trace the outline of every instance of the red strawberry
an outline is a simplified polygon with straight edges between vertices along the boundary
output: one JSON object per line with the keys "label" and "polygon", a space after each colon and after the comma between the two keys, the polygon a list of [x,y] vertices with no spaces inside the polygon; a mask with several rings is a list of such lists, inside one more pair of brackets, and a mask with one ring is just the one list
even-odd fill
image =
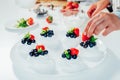
{"label": "red strawberry", "polygon": [[79,54],[79,50],[75,48],[71,48],[70,51],[71,49],[71,55],[78,55]]}
{"label": "red strawberry", "polygon": [[75,28],[73,32],[74,32],[77,37],[79,36],[79,31],[80,33],[79,28]]}
{"label": "red strawberry", "polygon": [[74,2],[70,1],[68,2],[67,2],[66,6],[72,6],[72,3]]}
{"label": "red strawberry", "polygon": [[35,40],[35,36],[31,34],[30,37],[31,40]]}
{"label": "red strawberry", "polygon": [[82,36],[82,41],[86,41],[90,39],[91,38],[87,37],[88,36],[83,33]]}
{"label": "red strawberry", "polygon": [[44,30],[46,31],[50,29],[48,27],[44,27],[44,28],[41,29]]}
{"label": "red strawberry", "polygon": [[68,10],[69,9],[73,9],[72,5],[68,6],[65,8]]}
{"label": "red strawberry", "polygon": [[29,25],[33,25],[34,23],[34,22],[33,18],[30,17],[27,21],[28,26]]}
{"label": "red strawberry", "polygon": [[37,45],[36,48],[38,51],[40,49],[45,50],[45,49],[44,45]]}
{"label": "red strawberry", "polygon": [[65,9],[63,9],[59,11],[63,12],[67,12],[66,11]]}
{"label": "red strawberry", "polygon": [[52,23],[53,21],[53,17],[52,16],[48,16],[46,19],[46,20],[48,23]]}
{"label": "red strawberry", "polygon": [[73,2],[72,4],[73,8],[79,8],[79,4],[77,2]]}

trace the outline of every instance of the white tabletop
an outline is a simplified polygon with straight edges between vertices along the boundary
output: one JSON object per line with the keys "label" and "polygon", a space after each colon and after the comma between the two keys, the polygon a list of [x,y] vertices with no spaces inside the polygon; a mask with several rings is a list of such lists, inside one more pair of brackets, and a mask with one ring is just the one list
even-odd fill
{"label": "white tabletop", "polygon": [[[14,0],[0,0],[0,38],[1,36],[0,41],[0,80],[17,80],[17,78],[16,78],[12,68],[12,63],[10,57],[10,51],[13,45],[15,44],[19,37],[17,33],[13,33],[6,30],[5,31],[5,27],[4,25],[6,21],[12,19],[14,17],[21,17],[19,16],[29,13],[24,9],[20,8],[15,5]],[[113,55],[116,55],[119,60],[120,58],[120,31],[116,31],[118,32],[114,32],[110,34],[110,35],[106,37],[102,37],[101,39],[104,43],[106,46],[107,47],[115,54]],[[119,67],[118,71],[116,71],[115,75],[114,73],[111,79],[112,80],[120,80],[120,76],[119,78],[120,73],[120,69]],[[117,65],[112,65],[115,66]],[[118,64],[120,64],[119,62]],[[109,66],[108,67],[109,69]]]}

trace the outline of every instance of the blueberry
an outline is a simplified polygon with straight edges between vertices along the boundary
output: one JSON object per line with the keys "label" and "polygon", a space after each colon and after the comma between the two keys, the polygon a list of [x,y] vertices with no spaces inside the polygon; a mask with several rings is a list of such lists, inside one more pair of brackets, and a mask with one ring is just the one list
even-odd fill
{"label": "blueberry", "polygon": [[38,57],[39,55],[38,51],[37,53],[36,51],[34,54],[35,57]]}
{"label": "blueberry", "polygon": [[46,34],[45,32],[44,37],[47,37],[47,33]]}
{"label": "blueberry", "polygon": [[96,46],[96,42],[93,42],[93,45]]}
{"label": "blueberry", "polygon": [[44,56],[45,55],[44,52],[41,52],[40,55]]}
{"label": "blueberry", "polygon": [[88,44],[86,44],[82,47],[87,48],[88,46]]}
{"label": "blueberry", "polygon": [[88,42],[87,40],[85,44],[89,44],[90,43],[89,39]]}
{"label": "blueberry", "polygon": [[90,49],[91,48],[95,45],[91,42],[89,44]]}
{"label": "blueberry", "polygon": [[62,57],[63,58],[67,57],[66,56],[63,52]]}
{"label": "blueberry", "polygon": [[25,38],[21,40],[21,43],[24,44],[26,43],[26,38]]}
{"label": "blueberry", "polygon": [[47,33],[48,38],[49,37],[52,37],[52,34],[51,33]]}
{"label": "blueberry", "polygon": [[74,38],[74,34],[72,32],[70,35],[71,38]]}
{"label": "blueberry", "polygon": [[49,30],[48,33],[53,34],[54,33],[53,30]]}
{"label": "blueberry", "polygon": [[42,36],[44,36],[44,34],[39,34]]}
{"label": "blueberry", "polygon": [[33,52],[37,52],[37,49],[33,49]]}
{"label": "blueberry", "polygon": [[66,37],[69,37],[70,36],[68,32],[66,35]]}
{"label": "blueberry", "polygon": [[78,37],[75,35],[75,33],[73,38],[74,38]]}
{"label": "blueberry", "polygon": [[75,59],[77,58],[77,55],[73,55],[72,58]]}
{"label": "blueberry", "polygon": [[81,46],[83,47],[84,46],[84,42],[81,42],[80,45]]}
{"label": "blueberry", "polygon": [[29,53],[30,56],[34,56],[34,53],[32,52]]}
{"label": "blueberry", "polygon": [[29,39],[27,42],[28,45],[31,45],[32,41]]}
{"label": "blueberry", "polygon": [[48,50],[46,50],[45,49],[44,54],[48,54]]}
{"label": "blueberry", "polygon": [[35,43],[37,41],[33,40],[32,39],[32,43]]}
{"label": "blueberry", "polygon": [[70,55],[71,51],[71,50],[69,49],[67,50]]}

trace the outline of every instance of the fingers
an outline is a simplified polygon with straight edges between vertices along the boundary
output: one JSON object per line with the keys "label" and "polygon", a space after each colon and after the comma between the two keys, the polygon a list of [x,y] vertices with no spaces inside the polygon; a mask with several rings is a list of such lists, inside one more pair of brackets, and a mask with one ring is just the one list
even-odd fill
{"label": "fingers", "polygon": [[102,34],[103,36],[107,36],[109,34],[113,31],[115,30],[109,27],[107,27]]}
{"label": "fingers", "polygon": [[108,24],[103,21],[101,25],[100,23],[95,29],[93,33],[96,35],[100,34],[100,32],[104,30],[107,26]]}
{"label": "fingers", "polygon": [[88,37],[92,36],[92,33],[93,35],[95,28],[96,30],[97,25],[98,27],[100,23],[101,24],[104,20],[105,19],[101,16],[99,15],[101,14],[98,14],[92,18],[88,23],[87,26],[84,31],[87,35]]}
{"label": "fingers", "polygon": [[99,8],[96,8],[96,9],[91,16],[92,17],[96,15],[96,14],[100,12]]}

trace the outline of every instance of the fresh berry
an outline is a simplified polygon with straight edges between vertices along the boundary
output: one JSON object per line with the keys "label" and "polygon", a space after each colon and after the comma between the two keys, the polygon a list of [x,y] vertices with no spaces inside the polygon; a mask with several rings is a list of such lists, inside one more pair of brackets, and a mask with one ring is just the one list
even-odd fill
{"label": "fresh berry", "polygon": [[66,58],[66,56],[63,52],[62,57],[62,58]]}
{"label": "fresh berry", "polygon": [[32,43],[35,43],[37,41],[33,40],[32,39]]}
{"label": "fresh berry", "polygon": [[36,51],[34,54],[35,57],[38,57],[39,55],[38,51],[37,53]]}
{"label": "fresh berry", "polygon": [[72,5],[73,8],[79,8],[79,4],[77,2],[73,2]]}
{"label": "fresh berry", "polygon": [[72,60],[70,59],[72,58],[70,54],[69,57],[67,57],[68,60]]}
{"label": "fresh berry", "polygon": [[80,45],[83,46],[84,46],[84,42],[81,42]]}
{"label": "fresh berry", "polygon": [[79,34],[79,28],[74,28],[73,33],[74,31],[74,33],[78,38]]}
{"label": "fresh berry", "polygon": [[36,48],[38,51],[40,49],[45,50],[45,49],[44,45],[37,45]]}
{"label": "fresh berry", "polygon": [[35,40],[35,36],[31,34],[30,37],[31,40]]}
{"label": "fresh berry", "polygon": [[67,51],[70,55],[71,51],[69,48]]}
{"label": "fresh berry", "polygon": [[21,40],[22,44],[25,44],[27,42],[25,41],[27,40],[23,39]]}
{"label": "fresh berry", "polygon": [[40,55],[44,56],[46,54],[43,52],[41,52]]}
{"label": "fresh berry", "polygon": [[53,21],[53,17],[52,16],[48,16],[46,19],[47,23],[52,23]]}
{"label": "fresh berry", "polygon": [[46,50],[45,49],[44,54],[48,54],[48,50]]}
{"label": "fresh berry", "polygon": [[34,56],[34,53],[32,52],[29,53],[30,56]]}
{"label": "fresh berry", "polygon": [[41,29],[47,31],[50,29],[48,27],[44,27],[44,28]]}
{"label": "fresh berry", "polygon": [[87,48],[88,46],[88,44],[86,44],[82,47]]}
{"label": "fresh berry", "polygon": [[73,2],[72,1],[68,1],[70,2],[67,2],[66,6],[72,6]]}
{"label": "fresh berry", "polygon": [[83,33],[82,36],[82,41],[84,42],[90,39],[91,38],[86,37],[88,36]]}
{"label": "fresh berry", "polygon": [[28,26],[29,25],[33,25],[34,23],[34,22],[33,18],[29,18],[27,21]]}
{"label": "fresh berry", "polygon": [[37,49],[33,49],[33,52],[37,52]]}
{"label": "fresh berry", "polygon": [[71,55],[78,55],[79,54],[79,50],[75,48],[71,48],[70,51],[71,49]]}
{"label": "fresh berry", "polygon": [[77,55],[72,55],[72,58],[75,59],[77,58]]}

